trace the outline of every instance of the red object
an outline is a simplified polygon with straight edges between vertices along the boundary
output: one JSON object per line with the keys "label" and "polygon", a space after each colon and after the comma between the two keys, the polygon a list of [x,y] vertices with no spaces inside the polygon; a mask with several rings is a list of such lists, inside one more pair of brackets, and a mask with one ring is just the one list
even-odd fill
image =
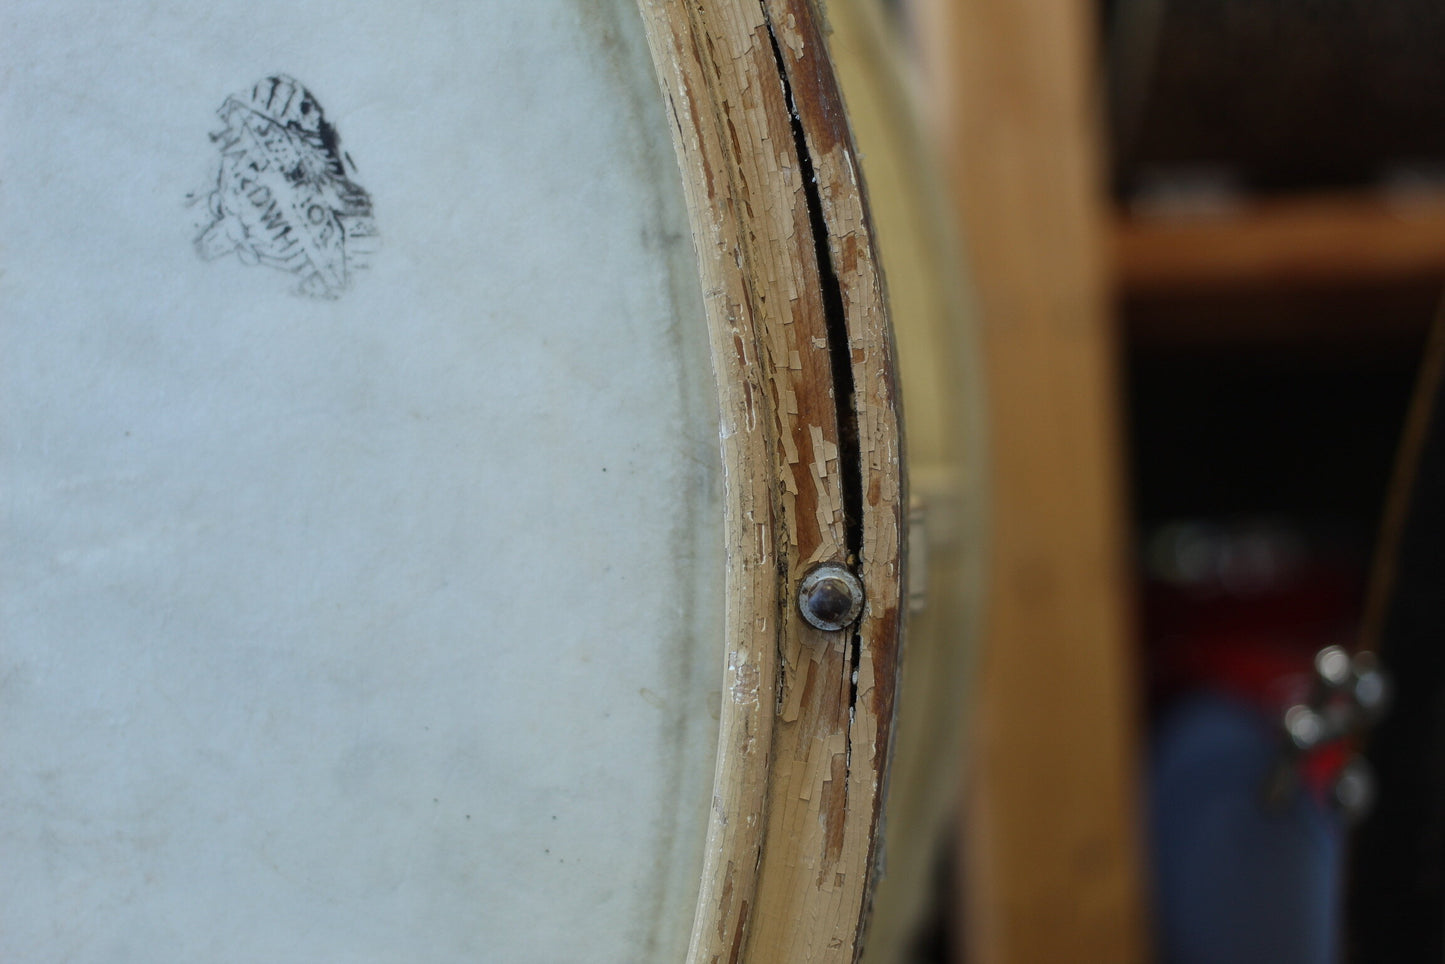
{"label": "red object", "polygon": [[[1350,646],[1361,613],[1361,572],[1332,557],[1305,554],[1268,575],[1226,588],[1228,574],[1190,580],[1151,578],[1145,584],[1143,624],[1152,706],[1165,706],[1179,697],[1202,690],[1218,692],[1255,705],[1266,719],[1279,722],[1288,706],[1308,700],[1314,683],[1313,657],[1322,648],[1335,643]],[[1335,742],[1309,754],[1301,769],[1306,785],[1323,793],[1348,757],[1348,746]],[[1229,549],[1229,533],[1214,536],[1220,556]]]}

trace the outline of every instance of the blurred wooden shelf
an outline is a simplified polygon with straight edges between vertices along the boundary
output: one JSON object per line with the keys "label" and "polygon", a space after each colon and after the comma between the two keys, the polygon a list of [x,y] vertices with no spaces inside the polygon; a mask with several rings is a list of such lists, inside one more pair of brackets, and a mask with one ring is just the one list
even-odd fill
{"label": "blurred wooden shelf", "polygon": [[1117,304],[1121,332],[1131,350],[1149,354],[1191,352],[1247,352],[1259,359],[1286,355],[1295,359],[1338,360],[1346,357],[1361,362],[1417,354],[1442,300],[1442,278],[1426,278],[1316,285],[1148,289],[1121,292]]}
{"label": "blurred wooden shelf", "polygon": [[1151,213],[1118,215],[1114,224],[1116,283],[1124,294],[1233,287],[1350,284],[1445,279],[1445,190],[1406,192],[1381,192],[1241,200],[1207,213]]}

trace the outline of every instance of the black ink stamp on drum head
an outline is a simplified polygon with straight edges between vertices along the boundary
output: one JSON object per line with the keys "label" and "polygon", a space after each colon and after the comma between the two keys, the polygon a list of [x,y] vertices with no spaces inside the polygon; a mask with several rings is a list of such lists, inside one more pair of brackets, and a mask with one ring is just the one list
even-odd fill
{"label": "black ink stamp on drum head", "polygon": [[194,245],[202,258],[212,260],[234,253],[245,263],[270,265],[296,276],[298,293],[317,298],[337,299],[350,285],[355,271],[366,266],[377,236],[369,194],[347,175],[356,166],[340,148],[339,136],[313,95],[295,79],[278,73],[261,81],[248,92],[229,96],[217,112],[225,127],[210,135],[221,154],[215,186],[205,198],[209,217],[201,226]]}

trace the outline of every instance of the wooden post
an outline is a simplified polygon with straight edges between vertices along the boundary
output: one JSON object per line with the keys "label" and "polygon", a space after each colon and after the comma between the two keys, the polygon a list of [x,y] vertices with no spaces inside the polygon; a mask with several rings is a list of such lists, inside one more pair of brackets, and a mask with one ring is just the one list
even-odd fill
{"label": "wooden post", "polygon": [[990,405],[993,530],[980,722],[963,833],[966,959],[972,964],[1040,962],[1139,962],[1146,958],[1141,862],[1126,517],[1123,511],[1116,336],[1112,315],[1107,224],[1094,82],[1093,7],[1078,0],[916,0],[937,126],[978,293]]}

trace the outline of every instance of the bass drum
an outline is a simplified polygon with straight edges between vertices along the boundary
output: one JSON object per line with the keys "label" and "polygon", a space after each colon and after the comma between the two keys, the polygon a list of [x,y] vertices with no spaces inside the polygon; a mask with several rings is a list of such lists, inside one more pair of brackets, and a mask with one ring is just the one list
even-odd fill
{"label": "bass drum", "polygon": [[904,607],[904,481],[891,341],[855,160],[819,24],[806,0],[627,0],[151,2],[16,0],[3,13],[0,143],[0,412],[3,548],[0,744],[0,958],[8,962],[497,961],[853,961],[874,875]]}

